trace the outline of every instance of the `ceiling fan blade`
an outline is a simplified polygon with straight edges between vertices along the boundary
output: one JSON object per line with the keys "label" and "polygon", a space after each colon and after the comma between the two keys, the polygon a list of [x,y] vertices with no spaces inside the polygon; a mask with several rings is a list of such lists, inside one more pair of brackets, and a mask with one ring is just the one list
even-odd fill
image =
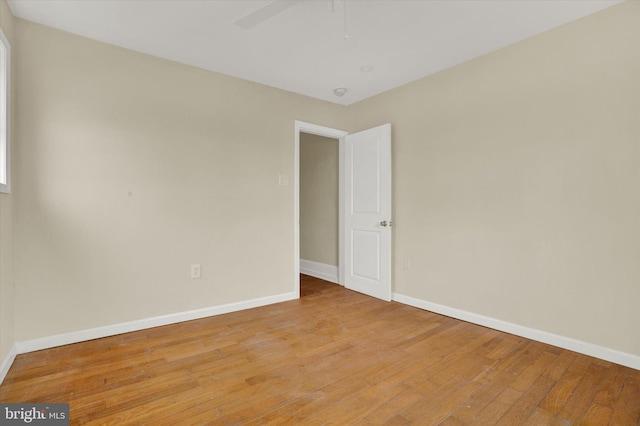
{"label": "ceiling fan blade", "polygon": [[274,0],[262,7],[234,21],[234,24],[244,29],[250,29],[258,25],[297,3],[302,0]]}

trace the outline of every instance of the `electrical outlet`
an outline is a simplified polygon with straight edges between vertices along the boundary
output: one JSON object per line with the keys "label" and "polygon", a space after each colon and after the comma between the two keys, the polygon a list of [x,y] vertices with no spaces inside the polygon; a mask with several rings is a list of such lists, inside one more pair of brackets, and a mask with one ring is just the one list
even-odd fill
{"label": "electrical outlet", "polygon": [[191,279],[200,279],[201,277],[201,265],[199,264],[194,264],[192,265],[191,266]]}

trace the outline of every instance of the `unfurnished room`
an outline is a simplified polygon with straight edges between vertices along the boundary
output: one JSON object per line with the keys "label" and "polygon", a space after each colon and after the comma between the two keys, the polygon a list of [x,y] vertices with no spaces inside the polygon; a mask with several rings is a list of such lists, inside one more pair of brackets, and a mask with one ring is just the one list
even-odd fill
{"label": "unfurnished room", "polygon": [[640,425],[640,0],[0,0],[0,424],[241,425]]}

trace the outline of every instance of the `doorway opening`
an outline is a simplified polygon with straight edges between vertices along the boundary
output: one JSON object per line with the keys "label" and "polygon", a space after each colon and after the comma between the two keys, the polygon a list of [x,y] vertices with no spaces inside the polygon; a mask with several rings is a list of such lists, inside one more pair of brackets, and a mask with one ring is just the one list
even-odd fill
{"label": "doorway opening", "polygon": [[301,132],[300,138],[300,273],[334,283],[339,284],[339,207],[339,140],[322,136]]}
{"label": "doorway opening", "polygon": [[391,168],[391,124],[386,124],[351,134],[338,130],[303,122],[295,121],[294,210],[294,250],[295,294],[300,297],[300,142],[302,133],[338,139],[338,284],[350,289],[387,301],[391,300],[391,260],[392,256],[391,219],[392,201]]}
{"label": "doorway opening", "polygon": [[[295,252],[294,256],[295,268],[294,290],[297,296],[300,297],[300,269],[309,271],[311,267],[317,275],[326,274],[324,279],[343,285],[343,254],[344,250],[343,243],[343,210],[342,203],[344,191],[343,178],[343,164],[344,138],[348,133],[344,131],[299,121],[295,121],[295,143],[294,190],[295,204],[294,221],[295,225],[294,238]],[[308,229],[304,229],[304,235],[301,231],[301,168],[301,140],[311,140],[313,144],[321,141],[315,137],[337,141],[337,153],[338,157],[337,178],[338,185],[337,202],[337,253],[328,255],[337,261],[337,268],[333,268],[329,264],[308,259],[301,259],[301,238],[309,238]],[[330,151],[330,149],[321,149],[321,151]],[[308,254],[309,250],[304,253]]]}

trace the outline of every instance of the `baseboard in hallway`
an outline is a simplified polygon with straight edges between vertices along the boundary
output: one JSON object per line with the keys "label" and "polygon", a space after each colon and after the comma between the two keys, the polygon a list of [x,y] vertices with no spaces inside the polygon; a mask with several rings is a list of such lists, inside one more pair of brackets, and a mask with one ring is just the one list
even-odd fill
{"label": "baseboard in hallway", "polygon": [[338,266],[326,264],[308,260],[300,259],[300,272],[306,275],[325,280],[333,283],[340,284],[339,275],[339,270]]}

